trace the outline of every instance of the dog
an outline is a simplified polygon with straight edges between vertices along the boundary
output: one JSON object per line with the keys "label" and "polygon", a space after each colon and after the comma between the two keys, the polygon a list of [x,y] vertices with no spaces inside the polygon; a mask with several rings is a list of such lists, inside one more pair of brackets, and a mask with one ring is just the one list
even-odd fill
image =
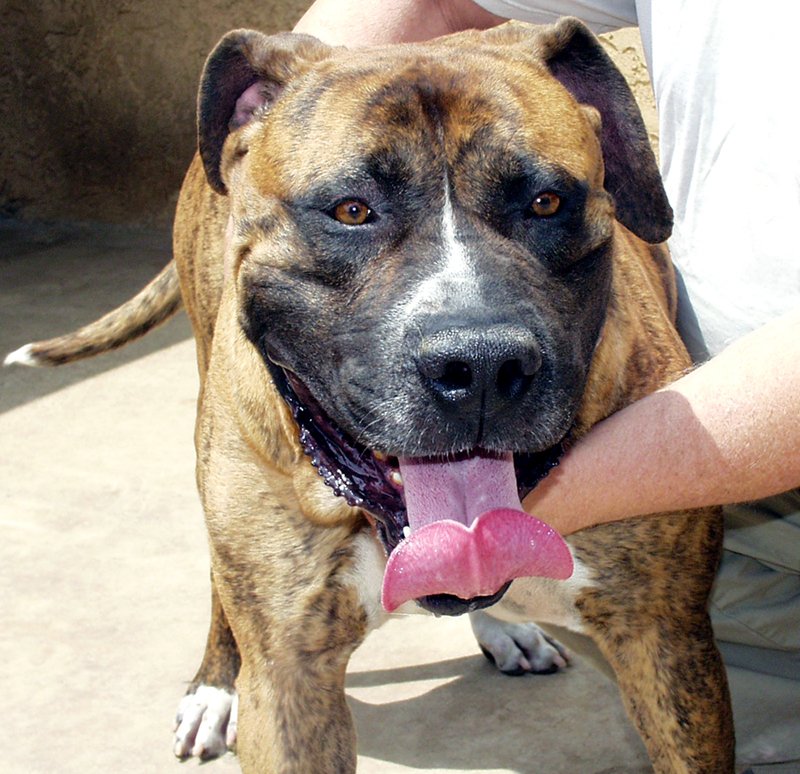
{"label": "dog", "polygon": [[[657,773],[732,773],[734,740],[726,677],[705,609],[721,548],[721,517],[716,509],[638,518],[583,530],[565,540],[521,510],[520,500],[597,421],[676,378],[691,364],[673,325],[677,293],[665,243],[673,220],[640,114],[625,82],[592,34],[574,18],[544,28],[512,22],[485,32],[468,31],[427,43],[348,51],[299,35],[235,31],[225,36],[206,62],[198,99],[199,151],[184,182],[176,213],[173,262],[134,299],[79,332],[19,349],[7,362],[58,364],[105,352],[143,334],[184,306],[194,328],[201,381],[196,432],[198,482],[210,539],[213,617],[204,660],[182,705],[177,752],[189,753],[201,721],[216,729],[200,752],[219,753],[235,737],[243,772],[344,773],[356,770],[355,732],[343,689],[349,655],[390,610],[418,606],[438,614],[472,613],[484,642],[524,621],[537,621],[595,652],[613,674]],[[545,669],[564,665],[563,653],[553,640],[534,639]]]}

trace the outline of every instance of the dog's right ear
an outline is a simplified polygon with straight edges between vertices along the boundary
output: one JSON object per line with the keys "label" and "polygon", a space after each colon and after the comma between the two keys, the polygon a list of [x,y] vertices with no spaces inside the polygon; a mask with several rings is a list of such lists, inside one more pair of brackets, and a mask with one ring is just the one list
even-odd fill
{"label": "dog's right ear", "polygon": [[288,83],[313,63],[328,57],[333,49],[311,36],[287,33],[270,36],[251,30],[235,30],[226,35],[208,57],[201,80],[198,98],[198,146],[208,182],[216,192],[225,195],[227,191],[221,172],[223,146],[230,133],[264,116]]}

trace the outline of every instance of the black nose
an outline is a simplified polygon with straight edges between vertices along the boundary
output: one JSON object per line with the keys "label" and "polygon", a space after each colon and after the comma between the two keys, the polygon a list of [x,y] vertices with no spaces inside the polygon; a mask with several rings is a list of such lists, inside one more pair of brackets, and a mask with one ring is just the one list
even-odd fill
{"label": "black nose", "polygon": [[527,392],[542,364],[541,351],[534,335],[526,329],[507,325],[497,325],[488,328],[450,327],[430,332],[420,340],[416,364],[423,380],[439,399],[453,410],[466,411],[482,408],[488,416],[510,402],[516,402]]}

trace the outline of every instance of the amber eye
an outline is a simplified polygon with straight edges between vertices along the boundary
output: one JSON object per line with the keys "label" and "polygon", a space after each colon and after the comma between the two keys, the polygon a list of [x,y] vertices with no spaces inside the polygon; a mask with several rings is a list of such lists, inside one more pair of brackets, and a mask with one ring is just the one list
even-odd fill
{"label": "amber eye", "polygon": [[546,192],[536,196],[531,205],[531,210],[534,215],[541,217],[551,216],[557,213],[561,205],[561,199],[557,194],[550,192]]}
{"label": "amber eye", "polygon": [[348,200],[336,206],[332,213],[333,217],[341,223],[350,226],[357,226],[362,225],[370,221],[373,215],[372,211],[367,205],[360,201],[356,200]]}

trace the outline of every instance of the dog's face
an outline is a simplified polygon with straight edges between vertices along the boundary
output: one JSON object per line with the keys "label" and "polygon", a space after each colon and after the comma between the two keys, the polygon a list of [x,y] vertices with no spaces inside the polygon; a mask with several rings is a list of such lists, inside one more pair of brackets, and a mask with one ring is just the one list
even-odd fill
{"label": "dog's face", "polygon": [[[596,44],[580,27],[545,40],[527,28],[512,27],[490,33],[454,36],[436,44],[352,52],[329,48],[304,37],[264,38],[248,32],[229,35],[209,60],[200,101],[200,146],[211,185],[232,196],[226,264],[237,289],[241,327],[266,361],[283,392],[359,458],[369,452],[396,458],[511,460],[511,453],[539,453],[561,442],[574,422],[609,301],[616,210],[605,162],[629,141],[616,114],[603,115],[611,140],[602,136],[600,110],[580,104],[569,90],[577,48],[585,49],[578,71],[597,58]],[[642,218],[636,198],[648,199],[640,184],[621,201],[631,223]],[[396,529],[385,541],[390,550],[401,538]],[[566,44],[580,32],[580,46]]]}
{"label": "dog's face", "polygon": [[[578,405],[608,299],[613,203],[602,186],[603,168],[599,144],[587,115],[554,79],[532,68],[526,83],[517,88],[492,75],[490,58],[481,61],[482,82],[458,70],[464,58],[449,50],[437,56],[392,58],[389,77],[373,80],[381,64],[364,55],[330,68],[328,76],[307,77],[274,106],[269,120],[251,140],[239,172],[248,182],[248,203],[236,226],[240,291],[242,325],[266,358],[292,374],[346,433],[371,449],[395,456],[443,455],[482,448],[491,451],[540,451],[558,442],[568,431]],[[543,130],[542,122],[559,127],[556,134]]]}

